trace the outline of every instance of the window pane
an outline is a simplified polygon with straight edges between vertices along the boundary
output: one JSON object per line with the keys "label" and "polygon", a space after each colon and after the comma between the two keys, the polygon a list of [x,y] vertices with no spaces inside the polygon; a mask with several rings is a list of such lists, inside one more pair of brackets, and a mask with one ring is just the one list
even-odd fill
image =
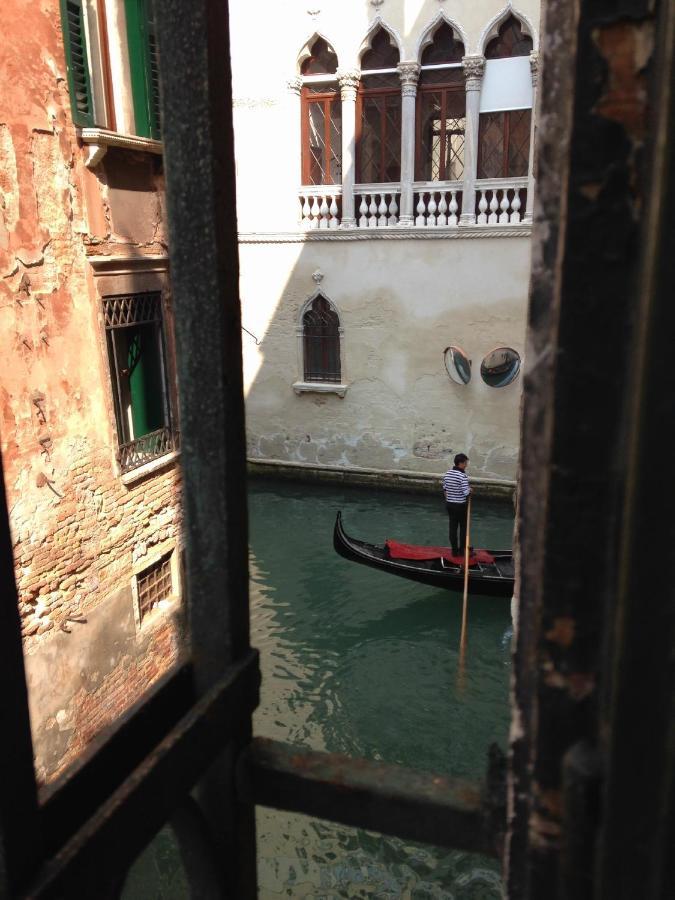
{"label": "window pane", "polygon": [[342,166],[341,162],[342,142],[342,133],[341,102],[338,95],[330,104],[330,173],[329,183],[340,184],[342,180]]}
{"label": "window pane", "polygon": [[508,175],[514,177],[526,176],[528,172],[530,139],[531,110],[514,110],[508,113],[509,121],[508,162]]}
{"label": "window pane", "polygon": [[340,359],[339,328],[338,316],[324,297],[317,297],[303,317],[304,375],[306,381],[313,381],[339,383],[341,374]]}
{"label": "window pane", "polygon": [[385,119],[386,139],[384,145],[384,170],[381,178],[381,182],[396,182],[400,180],[401,155],[401,100],[399,92],[393,95],[386,95],[385,104]]}
{"label": "window pane", "polygon": [[495,178],[504,176],[504,148],[505,114],[500,112],[494,113],[484,113],[480,115],[479,136],[479,151],[478,178]]}
{"label": "window pane", "polygon": [[324,101],[318,101],[308,104],[309,130],[309,144],[308,148],[309,158],[309,183],[317,185],[325,183],[326,166],[325,127]]}
{"label": "window pane", "polygon": [[383,118],[385,99],[383,95],[364,96],[362,100],[361,134],[357,154],[357,183],[375,183],[381,181],[381,164],[383,129],[384,125]]}
{"label": "window pane", "polygon": [[420,111],[419,138],[417,156],[416,179],[428,181],[455,180],[461,179],[464,167],[465,109],[465,95],[453,89],[442,91],[423,91],[418,102]]}

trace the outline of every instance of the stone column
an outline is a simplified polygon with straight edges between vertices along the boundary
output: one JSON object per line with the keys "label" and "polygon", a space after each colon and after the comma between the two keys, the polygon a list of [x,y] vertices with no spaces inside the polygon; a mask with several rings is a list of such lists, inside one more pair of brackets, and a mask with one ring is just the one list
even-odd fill
{"label": "stone column", "polygon": [[360,70],[338,70],[338,81],[340,86],[342,105],[342,208],[341,227],[348,228],[356,226],[354,197],[355,173],[356,98],[360,78]]}
{"label": "stone column", "polygon": [[480,94],[484,71],[485,59],[481,56],[465,56],[462,61],[466,83],[466,110],[464,156],[464,172],[462,194],[462,211],[460,219],[460,225],[475,225],[476,187],[480,104]]}
{"label": "stone column", "polygon": [[290,226],[289,230],[293,230],[300,225],[302,218],[299,196],[297,186],[302,183],[302,171],[301,166],[302,154],[301,137],[302,131],[301,108],[301,91],[303,82],[301,76],[297,75],[287,81],[288,96],[287,94],[288,128],[289,140],[287,158],[290,172],[295,172],[297,177],[287,179],[288,187],[288,207],[284,208],[283,216],[288,215]]}
{"label": "stone column", "polygon": [[411,227],[414,223],[414,199],[413,184],[415,176],[415,143],[416,99],[417,87],[420,71],[419,63],[414,62],[400,62],[398,68],[402,89],[401,148],[401,188],[399,225]]}
{"label": "stone column", "polygon": [[535,125],[539,56],[538,52],[532,51],[530,54],[530,64],[533,90],[532,101],[531,127],[529,153],[527,199],[524,220],[525,223],[532,223],[533,219],[533,206],[535,186],[534,161],[535,155]]}

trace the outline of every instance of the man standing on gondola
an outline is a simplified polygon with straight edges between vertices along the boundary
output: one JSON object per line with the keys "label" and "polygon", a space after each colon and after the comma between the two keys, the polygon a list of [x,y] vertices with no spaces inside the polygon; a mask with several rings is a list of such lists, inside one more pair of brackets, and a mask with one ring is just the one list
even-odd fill
{"label": "man standing on gondola", "polygon": [[454,458],[454,467],[446,472],[443,478],[443,488],[449,520],[449,538],[453,555],[457,556],[465,552],[466,545],[468,504],[471,491],[469,480],[465,471],[469,461],[465,454],[459,453]]}

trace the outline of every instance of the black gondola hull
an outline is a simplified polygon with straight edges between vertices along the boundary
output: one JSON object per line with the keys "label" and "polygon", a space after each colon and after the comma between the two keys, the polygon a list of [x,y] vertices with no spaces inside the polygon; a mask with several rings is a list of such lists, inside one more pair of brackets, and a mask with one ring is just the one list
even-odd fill
{"label": "black gondola hull", "polygon": [[[341,512],[337,513],[333,536],[334,550],[344,558],[404,578],[433,587],[462,592],[464,588],[464,571],[462,567],[446,564],[439,560],[424,561],[396,559],[389,558],[385,547],[360,541],[347,535],[342,524]],[[470,594],[512,598],[514,585],[512,551],[491,551],[496,561],[495,567],[484,567],[480,570],[469,569],[468,589]]]}

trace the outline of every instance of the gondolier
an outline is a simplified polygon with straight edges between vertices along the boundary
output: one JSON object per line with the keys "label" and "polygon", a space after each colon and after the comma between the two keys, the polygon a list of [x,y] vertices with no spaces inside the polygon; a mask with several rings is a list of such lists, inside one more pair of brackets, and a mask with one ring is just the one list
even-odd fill
{"label": "gondolier", "polygon": [[449,538],[453,555],[459,555],[465,551],[466,541],[468,503],[471,492],[470,483],[465,471],[469,461],[467,456],[463,453],[459,453],[454,458],[454,467],[445,473],[442,483],[449,520]]}

